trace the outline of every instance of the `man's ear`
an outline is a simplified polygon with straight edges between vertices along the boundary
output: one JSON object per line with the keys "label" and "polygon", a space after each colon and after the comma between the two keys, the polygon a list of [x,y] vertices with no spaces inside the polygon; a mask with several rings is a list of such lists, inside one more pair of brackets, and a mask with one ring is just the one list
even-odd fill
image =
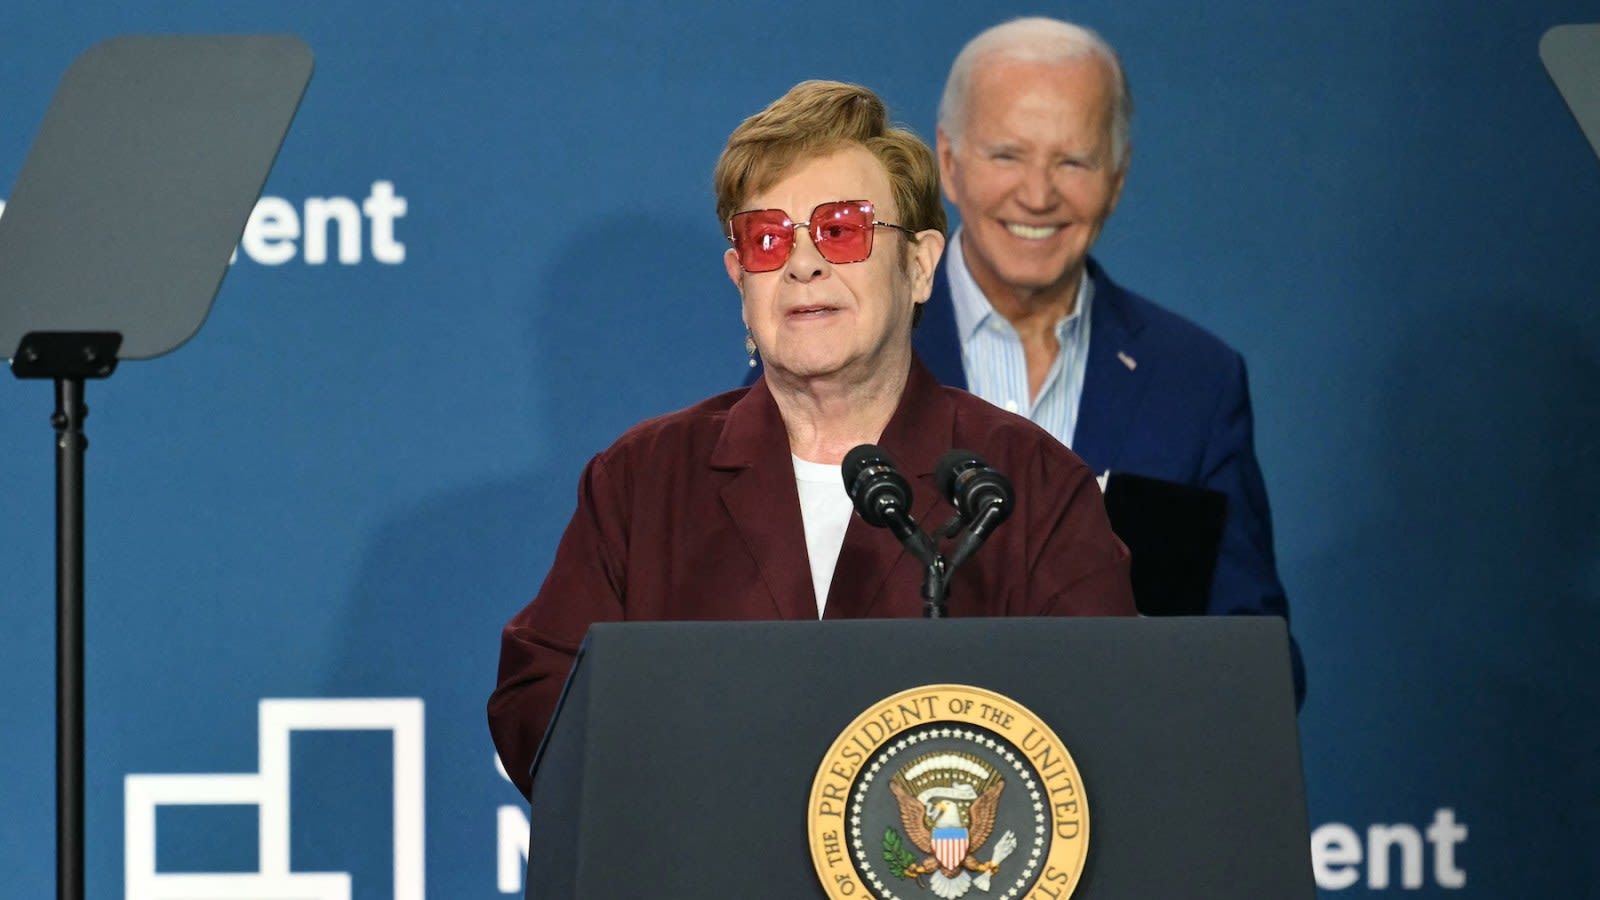
{"label": "man's ear", "polygon": [[733,248],[729,248],[724,255],[725,268],[729,278],[742,295],[742,277],[744,273],[738,262],[737,253]]}
{"label": "man's ear", "polygon": [[955,182],[954,173],[955,161],[954,157],[955,153],[953,143],[943,128],[936,128],[936,156],[939,169],[941,187],[945,198],[954,205],[959,206],[959,201],[953,192]]}
{"label": "man's ear", "polygon": [[912,297],[915,303],[923,303],[930,297],[936,270],[946,245],[946,237],[937,230],[930,229],[917,233],[917,241],[909,246],[911,251],[908,269],[912,284]]}
{"label": "man's ear", "polygon": [[1107,213],[1107,219],[1114,212],[1119,202],[1129,168],[1131,164],[1131,145],[1125,153],[1121,166],[1120,171],[1116,174],[1112,188],[1112,194]]}
{"label": "man's ear", "polygon": [[1109,219],[1111,214],[1117,212],[1117,204],[1122,198],[1122,185],[1128,183],[1128,167],[1123,164],[1122,171],[1117,172],[1117,180],[1110,188],[1110,205],[1106,209],[1106,218]]}

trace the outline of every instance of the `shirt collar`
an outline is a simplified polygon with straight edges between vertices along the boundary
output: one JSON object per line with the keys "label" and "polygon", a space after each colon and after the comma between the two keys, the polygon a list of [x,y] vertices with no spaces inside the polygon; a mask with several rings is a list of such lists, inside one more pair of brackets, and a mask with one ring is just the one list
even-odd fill
{"label": "shirt collar", "polygon": [[[965,344],[996,312],[981,290],[965,261],[961,238],[963,229],[959,226],[948,242],[947,253],[949,260],[947,272],[959,339]],[[1069,323],[1084,316],[1093,298],[1094,286],[1086,265],[1078,287],[1077,298],[1073,312],[1056,324],[1057,334]]]}

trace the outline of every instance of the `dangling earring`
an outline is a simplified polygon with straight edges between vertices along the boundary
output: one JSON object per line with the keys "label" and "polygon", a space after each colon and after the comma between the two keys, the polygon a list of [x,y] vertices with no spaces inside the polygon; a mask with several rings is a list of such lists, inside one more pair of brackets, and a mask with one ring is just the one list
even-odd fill
{"label": "dangling earring", "polygon": [[757,367],[757,348],[752,335],[748,331],[744,341],[744,348],[747,354],[749,367],[753,369]]}

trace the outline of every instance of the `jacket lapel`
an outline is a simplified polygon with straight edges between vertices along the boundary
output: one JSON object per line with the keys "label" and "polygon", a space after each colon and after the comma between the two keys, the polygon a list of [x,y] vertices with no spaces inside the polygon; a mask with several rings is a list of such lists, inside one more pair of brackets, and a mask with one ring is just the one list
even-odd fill
{"label": "jacket lapel", "polygon": [[[853,515],[846,534],[824,611],[824,618],[884,618],[918,614],[923,564],[903,548],[891,530],[870,526],[857,515]],[[954,428],[954,407],[945,400],[939,384],[921,361],[915,359],[900,403],[877,444],[888,453],[911,484],[913,515],[923,530],[932,533],[953,510],[939,500],[933,474],[939,456],[948,449]]]}
{"label": "jacket lapel", "polygon": [[733,405],[711,457],[711,467],[735,471],[721,491],[721,501],[754,564],[779,619],[815,619],[817,612],[795,479],[785,429],[764,378],[758,379],[746,396]]}
{"label": "jacket lapel", "polygon": [[1109,279],[1092,258],[1089,262],[1090,275],[1094,282],[1088,358],[1072,448],[1098,474],[1118,465],[1129,428],[1134,419],[1148,380],[1149,365],[1157,361],[1140,359],[1141,345],[1137,338],[1144,324],[1128,301],[1126,292]]}

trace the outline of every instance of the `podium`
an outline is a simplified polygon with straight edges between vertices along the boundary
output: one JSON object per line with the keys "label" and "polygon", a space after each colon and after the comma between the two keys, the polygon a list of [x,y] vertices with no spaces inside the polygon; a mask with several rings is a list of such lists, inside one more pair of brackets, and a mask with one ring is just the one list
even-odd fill
{"label": "podium", "polygon": [[[1315,897],[1286,627],[1276,617],[601,623],[592,627],[534,763],[526,897],[563,898],[752,896],[812,900],[828,897],[811,857],[807,819],[814,778],[830,747],[863,711],[898,692],[924,685],[966,684],[1013,700],[1045,722],[1072,755],[1087,808],[1088,851],[1071,897],[1087,900],[1118,898]],[[935,896],[903,881],[890,893],[899,898]],[[992,891],[969,888],[966,900],[1005,896],[999,885]],[[1027,897],[1064,897],[1042,882]],[[861,882],[853,897],[879,894]]]}

